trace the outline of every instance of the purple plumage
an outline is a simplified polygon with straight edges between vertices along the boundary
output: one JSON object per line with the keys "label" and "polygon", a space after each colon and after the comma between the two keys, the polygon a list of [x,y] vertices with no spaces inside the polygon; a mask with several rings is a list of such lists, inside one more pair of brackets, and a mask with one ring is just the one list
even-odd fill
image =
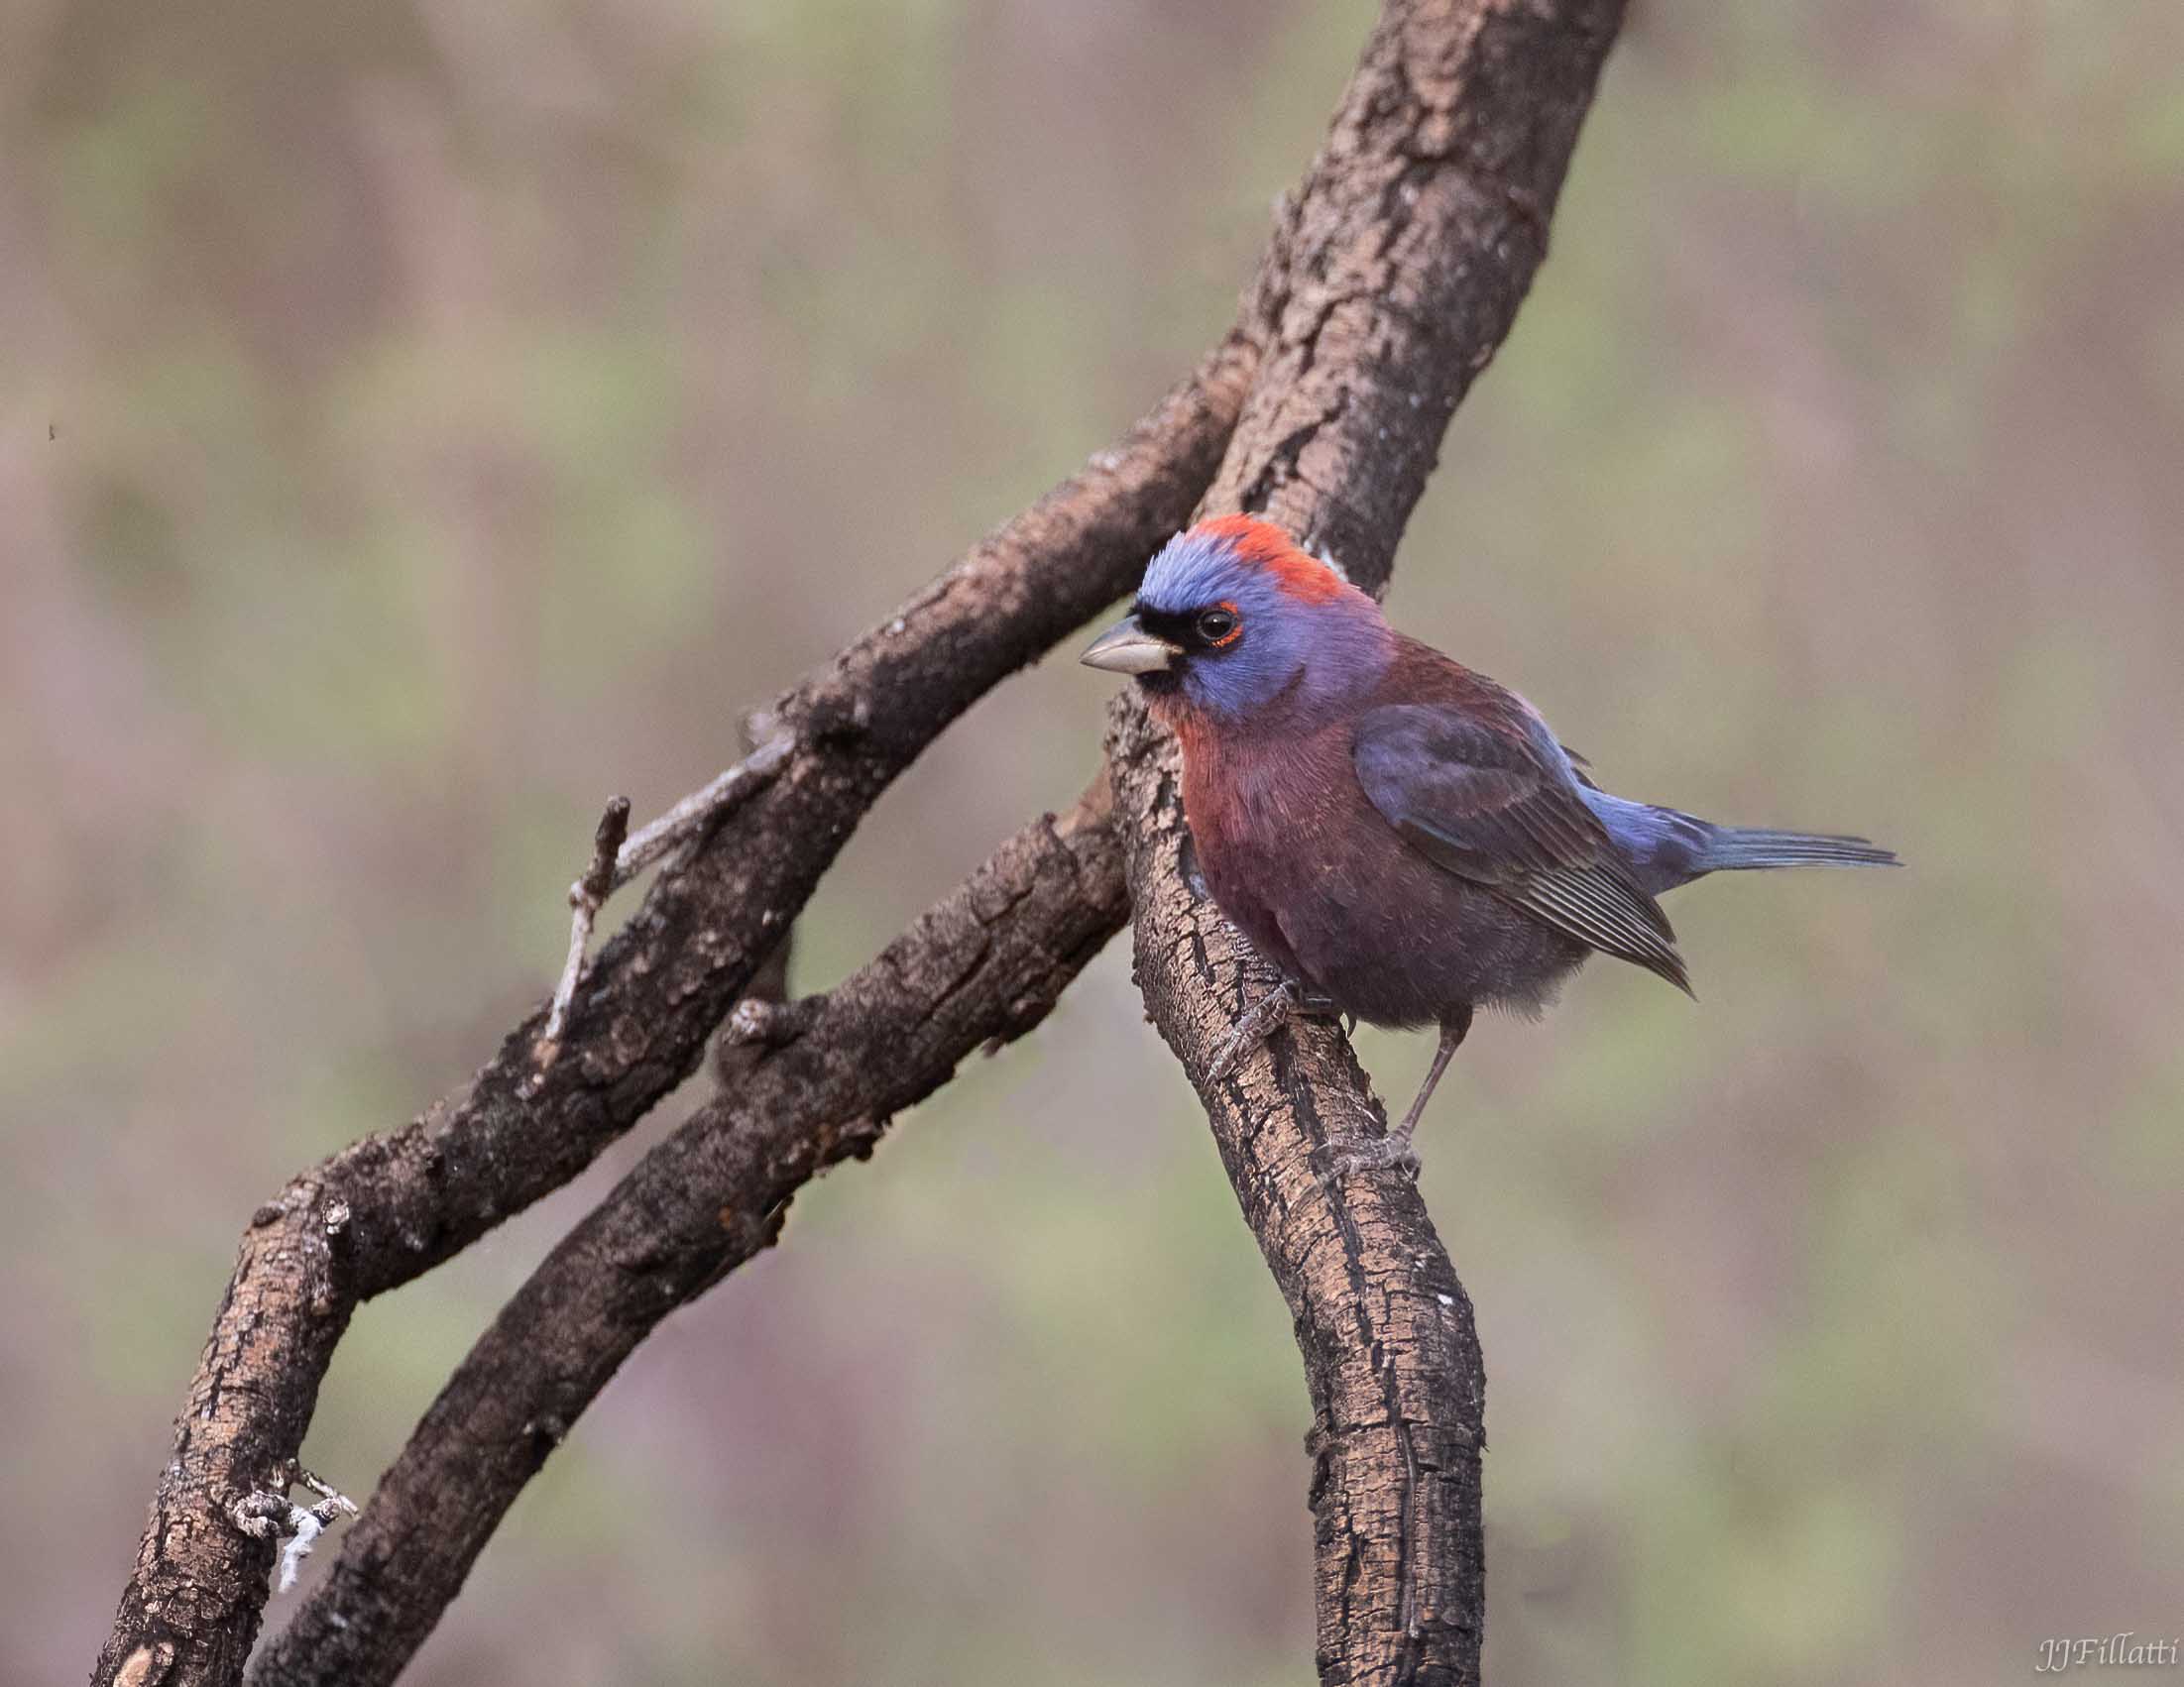
{"label": "purple plumage", "polygon": [[1087,663],[1134,675],[1183,747],[1183,802],[1207,884],[1223,912],[1301,992],[1376,1024],[1441,1027],[1440,1045],[1428,1079],[1404,1120],[1382,1143],[1352,1149],[1343,1167],[1415,1163],[1408,1144],[1418,1118],[1479,1004],[1536,1012],[1595,950],[1641,965],[1688,991],[1684,966],[1656,895],[1714,869],[1895,863],[1894,854],[1858,839],[1718,827],[1677,812],[1615,798],[1595,788],[1524,699],[1389,626],[1378,606],[1266,522],[1239,516],[1205,522],[1172,540],[1148,567],[1133,614],[1086,651]]}

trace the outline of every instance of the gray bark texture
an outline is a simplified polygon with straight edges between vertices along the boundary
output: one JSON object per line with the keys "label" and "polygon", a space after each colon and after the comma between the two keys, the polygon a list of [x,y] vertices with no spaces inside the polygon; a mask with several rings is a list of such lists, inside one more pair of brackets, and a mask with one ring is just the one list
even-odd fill
{"label": "gray bark texture", "polygon": [[236,1687],[256,1642],[278,1543],[237,1526],[237,1506],[287,1491],[327,1365],[357,1303],[415,1279],[573,1177],[694,1070],[723,1018],[722,1093],[643,1160],[550,1254],[457,1370],[344,1540],[333,1570],[251,1673],[255,1683],[391,1681],[415,1651],[521,1487],[651,1326],[776,1239],[794,1190],[833,1163],[866,1156],[893,1114],[943,1085],[964,1057],[1028,1031],[1135,904],[1137,967],[1150,1013],[1200,1090],[1241,1206],[1295,1317],[1311,1395],[1321,1679],[1329,1682],[1476,1682],[1484,1602],[1479,1487],[1484,1383],[1469,1305],[1413,1185],[1391,1173],[1320,1186],[1313,1151],[1374,1106],[1346,1044],[1331,1028],[1298,1025],[1218,1085],[1205,1075],[1240,1005],[1272,981],[1193,885],[1172,746],[1127,696],[1114,709],[1107,768],[1069,817],[1036,821],[838,990],[798,1003],[771,1001],[761,972],[842,843],[885,785],[977,697],[1128,591],[1153,548],[1198,511],[1262,511],[1378,592],[1456,402],[1499,345],[1544,252],[1548,219],[1621,10],[1620,0],[1389,0],[1313,169],[1282,212],[1235,328],[1144,421],[772,707],[768,728],[788,748],[695,846],[665,864],[637,912],[590,964],[559,1043],[541,1048],[542,1007],[514,1030],[464,1092],[300,1174],[254,1213],[200,1361],[94,1684]]}

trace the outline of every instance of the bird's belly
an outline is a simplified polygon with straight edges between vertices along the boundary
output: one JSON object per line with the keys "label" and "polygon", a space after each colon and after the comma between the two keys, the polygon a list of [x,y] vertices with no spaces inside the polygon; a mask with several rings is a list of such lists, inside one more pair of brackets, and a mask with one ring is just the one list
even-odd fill
{"label": "bird's belly", "polygon": [[1405,1027],[1443,1021],[1459,1006],[1501,1006],[1530,1015],[1548,1005],[1561,981],[1586,956],[1585,947],[1551,930],[1478,888],[1460,887],[1436,909],[1417,918],[1357,920],[1350,909],[1307,909],[1302,924],[1325,931],[1299,938],[1324,992],[1351,1012],[1374,1024]]}
{"label": "bird's belly", "polygon": [[1275,965],[1367,1022],[1401,1028],[1435,1023],[1462,1005],[1500,1005],[1537,1012],[1586,954],[1584,947],[1538,923],[1488,892],[1431,863],[1372,815],[1372,823],[1344,826],[1334,833],[1277,841],[1230,836],[1201,843],[1202,862],[1209,888],[1225,913]]}

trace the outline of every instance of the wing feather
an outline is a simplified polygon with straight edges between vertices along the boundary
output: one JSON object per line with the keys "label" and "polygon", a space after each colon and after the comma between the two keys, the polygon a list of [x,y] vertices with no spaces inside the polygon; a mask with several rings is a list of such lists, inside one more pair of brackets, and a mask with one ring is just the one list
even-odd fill
{"label": "wing feather", "polygon": [[1503,692],[1499,707],[1394,704],[1369,711],[1360,718],[1352,752],[1361,785],[1376,809],[1415,847],[1443,869],[1472,881],[1549,926],[1593,948],[1647,968],[1688,992],[1690,988],[1670,924],[1577,790],[1578,776],[1546,728],[1522,701]]}

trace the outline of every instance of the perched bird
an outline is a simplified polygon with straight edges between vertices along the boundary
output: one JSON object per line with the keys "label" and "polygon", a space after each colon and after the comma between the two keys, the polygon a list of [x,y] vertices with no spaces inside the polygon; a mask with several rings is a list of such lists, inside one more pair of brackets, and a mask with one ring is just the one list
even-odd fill
{"label": "perched bird", "polygon": [[1633,962],[1691,993],[1659,894],[1718,869],[1896,864],[1896,855],[1861,839],[1722,826],[1602,792],[1525,699],[1389,625],[1377,604],[1265,520],[1230,515],[1203,522],[1171,540],[1149,564],[1132,613],[1084,651],[1085,664],[1133,676],[1183,750],[1183,802],[1206,882],[1221,911],[1282,973],[1286,984],[1245,1016],[1230,1056],[1292,1007],[1342,1012],[1385,1027],[1438,1026],[1439,1044],[1424,1084],[1399,1125],[1379,1142],[1351,1142],[1333,1170],[1416,1163],[1410,1140],[1431,1095],[1481,1004],[1537,1013],[1594,951]]}

